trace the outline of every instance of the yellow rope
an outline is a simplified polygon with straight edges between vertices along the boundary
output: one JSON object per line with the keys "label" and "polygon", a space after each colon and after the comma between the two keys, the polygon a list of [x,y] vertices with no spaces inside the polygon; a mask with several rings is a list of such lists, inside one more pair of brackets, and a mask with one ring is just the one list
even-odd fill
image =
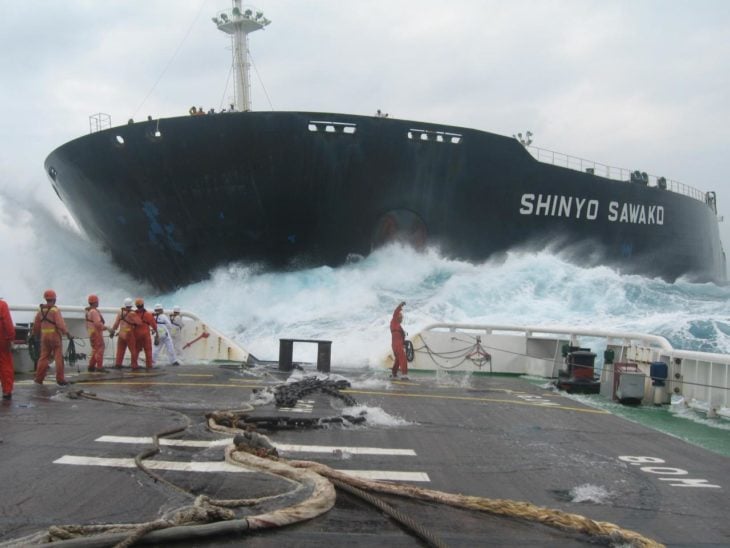
{"label": "yellow rope", "polygon": [[[480,511],[492,514],[522,519],[537,522],[552,527],[581,533],[595,537],[601,537],[616,542],[626,542],[637,548],[660,548],[664,546],[633,531],[624,529],[612,523],[593,520],[583,516],[562,511],[537,506],[528,502],[460,495],[408,485],[360,479],[313,461],[286,460],[267,454],[267,459],[276,459],[277,464],[286,465],[282,468],[274,467],[266,469],[274,473],[287,470],[291,467],[310,470],[325,478],[335,479],[363,490],[407,497],[425,501],[446,504],[454,507]],[[230,447],[226,450],[226,457],[229,462],[236,464],[252,465],[261,470],[263,466],[263,458],[253,456],[242,447]]]}

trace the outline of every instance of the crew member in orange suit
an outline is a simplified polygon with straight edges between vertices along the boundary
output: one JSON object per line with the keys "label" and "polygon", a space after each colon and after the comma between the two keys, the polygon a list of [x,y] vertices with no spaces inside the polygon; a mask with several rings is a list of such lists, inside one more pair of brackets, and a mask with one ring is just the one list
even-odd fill
{"label": "crew member in orange suit", "polygon": [[6,302],[0,297],[0,383],[2,390],[2,399],[11,400],[14,383],[14,370],[11,347],[16,335],[14,323],[10,314],[9,308]]}
{"label": "crew member in orange suit", "polygon": [[407,374],[408,372],[407,360],[405,352],[405,332],[402,326],[403,315],[402,308],[407,303],[401,302],[395,309],[390,324],[390,329],[392,337],[392,348],[395,359],[393,364],[391,377],[397,379],[399,367],[402,374],[403,379],[408,380]]}
{"label": "crew member in orange suit", "polygon": [[90,340],[91,350],[88,367],[88,372],[105,372],[103,365],[103,360],[105,345],[103,335],[105,330],[113,334],[113,330],[109,327],[105,326],[105,321],[98,309],[99,303],[99,297],[93,294],[88,296],[88,302],[89,306],[85,308],[85,317],[87,330]]}
{"label": "crew member in orange suit", "polygon": [[47,371],[50,357],[54,359],[56,370],[56,381],[59,386],[65,386],[70,384],[65,380],[62,343],[62,336],[65,335],[70,342],[73,338],[68,331],[60,310],[56,306],[56,294],[54,290],[49,289],[44,292],[45,305],[41,304],[33,322],[33,336],[37,338],[40,336],[40,356],[37,365],[34,382],[38,384],[43,384]]}
{"label": "crew member in orange suit", "polygon": [[125,352],[129,347],[133,370],[137,368],[136,340],[134,336],[134,328],[142,322],[137,314],[132,308],[133,302],[131,298],[126,298],[120,311],[117,315],[112,328],[111,336],[118,332],[117,349],[114,368],[121,370]]}
{"label": "crew member in orange suit", "polygon": [[139,354],[143,349],[145,354],[146,369],[149,370],[153,368],[154,363],[152,355],[152,333],[156,337],[158,336],[156,319],[152,313],[144,308],[144,300],[138,297],[135,301],[136,312],[141,321],[135,328],[134,332],[136,349],[136,354],[133,358],[133,364],[137,364]]}

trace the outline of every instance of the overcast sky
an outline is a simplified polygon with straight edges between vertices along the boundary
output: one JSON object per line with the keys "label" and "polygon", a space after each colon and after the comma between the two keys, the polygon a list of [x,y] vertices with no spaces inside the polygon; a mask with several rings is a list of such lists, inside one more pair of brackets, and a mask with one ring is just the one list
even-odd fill
{"label": "overcast sky", "polygon": [[[256,5],[273,23],[250,37],[254,110],[306,110],[372,114],[379,108],[394,117],[465,126],[507,135],[531,130],[537,146],[614,166],[666,176],[703,190],[715,190],[725,220],[720,227],[727,249],[730,235],[730,0],[502,0],[260,0]],[[3,109],[0,137],[0,195],[34,193],[56,210],[62,210],[43,172],[43,159],[56,147],[89,131],[89,114],[108,113],[116,126],[130,118],[185,115],[192,104],[217,109],[231,102],[230,40],[215,28],[210,17],[231,6],[231,0],[0,0],[0,97]]]}

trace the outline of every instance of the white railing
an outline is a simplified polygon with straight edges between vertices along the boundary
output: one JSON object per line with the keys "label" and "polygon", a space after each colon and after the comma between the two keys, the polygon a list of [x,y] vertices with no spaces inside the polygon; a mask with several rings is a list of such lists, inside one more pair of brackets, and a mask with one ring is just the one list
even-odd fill
{"label": "white railing", "polygon": [[[246,363],[250,357],[248,352],[216,329],[211,327],[191,312],[181,311],[183,325],[180,336],[181,358],[184,363],[205,363],[213,361],[228,361]],[[85,308],[78,306],[59,306],[70,334],[77,340],[76,352],[89,355],[90,350],[85,319]],[[31,323],[38,309],[38,305],[9,305],[15,324]],[[28,371],[34,368],[25,344],[20,343],[15,348],[14,364],[16,371]],[[104,333],[105,342],[104,363],[107,367],[113,365],[116,352],[116,339],[111,339]],[[119,308],[99,307],[99,311],[103,313],[108,326],[112,325]],[[64,338],[64,353],[68,343]],[[129,361],[127,352],[125,363]]]}
{"label": "white railing", "polygon": [[[623,168],[613,167],[593,161],[529,145],[524,145],[530,154],[538,161],[564,167],[578,171],[590,173],[613,180],[630,182],[632,173],[636,171]],[[660,178],[666,186],[666,190],[691,197],[702,202],[707,203],[706,193],[678,181],[648,174],[647,186],[660,187]]]}
{"label": "white railing", "polygon": [[[689,401],[695,400],[714,412],[730,409],[730,355],[677,349],[673,348],[667,339],[661,336],[642,333],[557,326],[530,326],[474,324],[436,323],[424,327],[413,340],[428,332],[464,333],[472,337],[483,336],[485,350],[493,354],[495,362],[495,371],[499,371],[500,350],[488,348],[488,340],[499,340],[502,344],[507,337],[525,341],[524,345],[512,347],[526,349],[522,361],[529,364],[530,360],[546,362],[545,369],[549,369],[549,356],[537,354],[531,356],[529,342],[551,339],[569,341],[572,346],[580,346],[580,339],[598,339],[606,345],[598,350],[610,349],[615,351],[615,362],[636,362],[646,377],[645,403],[651,401],[652,380],[649,376],[651,363],[662,362],[667,363],[668,375],[666,383],[666,393],[662,400],[666,403],[672,394],[679,394]],[[603,370],[609,373],[608,377],[612,383],[612,369],[607,367]],[[510,350],[508,358],[513,362],[517,357]],[[463,346],[463,342],[453,337],[454,343]],[[459,369],[467,372],[467,366]]]}

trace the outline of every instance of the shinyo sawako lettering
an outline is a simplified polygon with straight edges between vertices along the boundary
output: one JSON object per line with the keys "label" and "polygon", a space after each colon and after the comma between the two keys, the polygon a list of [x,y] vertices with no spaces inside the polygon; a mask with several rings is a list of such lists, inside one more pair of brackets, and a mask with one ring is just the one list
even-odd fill
{"label": "shinyo sawako lettering", "polygon": [[603,216],[607,221],[612,222],[636,224],[647,224],[664,225],[664,207],[657,205],[636,204],[628,202],[610,201],[607,207],[602,208],[600,200],[572,196],[525,193],[521,198],[519,213],[525,215],[572,218],[594,221]]}

